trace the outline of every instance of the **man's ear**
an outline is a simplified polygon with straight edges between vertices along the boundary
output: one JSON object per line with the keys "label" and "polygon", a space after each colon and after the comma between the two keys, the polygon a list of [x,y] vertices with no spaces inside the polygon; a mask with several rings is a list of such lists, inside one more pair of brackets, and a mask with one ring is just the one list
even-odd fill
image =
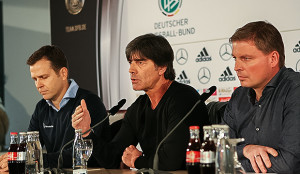
{"label": "man's ear", "polygon": [[278,52],[276,51],[274,51],[269,54],[270,58],[270,63],[272,68],[278,66],[279,62],[279,58],[280,56]]}
{"label": "man's ear", "polygon": [[163,67],[158,67],[159,75],[163,75],[166,71],[167,67],[165,66],[161,66]]}
{"label": "man's ear", "polygon": [[69,79],[68,78],[68,69],[65,67],[64,67],[60,69],[60,74],[63,78],[65,80]]}

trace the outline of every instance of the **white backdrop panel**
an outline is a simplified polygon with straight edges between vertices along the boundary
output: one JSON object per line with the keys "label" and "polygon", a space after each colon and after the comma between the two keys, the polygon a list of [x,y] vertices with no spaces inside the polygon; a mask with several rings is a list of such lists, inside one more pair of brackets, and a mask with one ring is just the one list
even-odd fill
{"label": "white backdrop panel", "polygon": [[[254,0],[250,1],[232,0],[223,1],[219,0],[179,0],[181,6],[176,14],[172,16],[167,16],[163,14],[159,6],[163,1],[177,3],[173,0],[131,0],[129,1],[123,1],[122,17],[121,24],[119,64],[120,62],[120,70],[109,75],[112,80],[116,73],[120,76],[119,82],[120,86],[111,86],[111,91],[120,91],[120,97],[111,98],[112,103],[116,103],[119,99],[123,98],[127,99],[125,110],[135,99],[139,95],[144,93],[140,91],[133,91],[130,80],[128,71],[129,67],[125,55],[125,47],[131,40],[140,35],[148,33],[152,33],[164,35],[172,45],[175,57],[179,55],[187,56],[187,61],[180,59],[179,62],[174,61],[174,65],[176,73],[176,80],[191,85],[201,93],[207,88],[215,84],[219,90],[208,100],[220,100],[218,101],[228,100],[234,89],[240,85],[234,70],[234,60],[230,57],[231,49],[230,44],[223,48],[222,45],[228,43],[228,38],[234,33],[236,29],[251,21],[266,20],[272,23],[282,33],[286,49],[286,65],[300,72],[300,62],[297,70],[296,65],[300,58],[300,51],[293,51],[295,47],[300,49],[299,43],[300,37],[300,20],[298,20],[300,1],[294,0],[283,1],[263,0]],[[223,60],[221,54],[226,53],[226,49],[229,54],[224,54]],[[209,79],[206,77],[208,72],[210,73]],[[226,78],[227,81],[221,80]]]}

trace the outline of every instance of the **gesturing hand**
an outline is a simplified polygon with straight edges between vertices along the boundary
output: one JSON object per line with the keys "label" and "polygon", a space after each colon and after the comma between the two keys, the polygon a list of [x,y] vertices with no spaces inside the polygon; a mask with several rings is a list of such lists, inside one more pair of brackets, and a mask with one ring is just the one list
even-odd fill
{"label": "gesturing hand", "polygon": [[[82,132],[84,132],[90,129],[91,119],[89,112],[87,108],[86,103],[84,99],[81,100],[81,105],[78,106],[75,110],[75,111],[72,116],[72,127],[75,129],[82,129]],[[85,134],[82,136],[85,137],[89,135],[89,133]]]}
{"label": "gesturing hand", "polygon": [[122,159],[123,163],[127,165],[128,167],[135,168],[134,164],[136,159],[140,156],[142,155],[142,151],[141,153],[135,146],[131,145],[125,149],[123,153]]}
{"label": "gesturing hand", "polygon": [[246,145],[243,150],[243,152],[244,156],[250,160],[252,167],[256,173],[263,172],[261,173],[266,173],[267,171],[266,167],[268,168],[272,167],[270,166],[272,165],[268,154],[270,154],[275,157],[278,156],[278,152],[274,149],[270,147],[257,145]]}

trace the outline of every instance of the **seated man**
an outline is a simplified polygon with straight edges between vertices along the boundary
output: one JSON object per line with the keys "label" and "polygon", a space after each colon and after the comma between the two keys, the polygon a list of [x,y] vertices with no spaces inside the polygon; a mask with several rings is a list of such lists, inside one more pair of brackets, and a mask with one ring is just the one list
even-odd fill
{"label": "seated man", "polygon": [[[47,152],[43,157],[45,169],[48,167],[53,168],[57,167],[58,156],[62,146],[74,138],[75,132],[71,124],[71,119],[76,107],[81,104],[80,103],[83,98],[88,105],[91,117],[85,118],[84,116],[84,122],[89,126],[95,124],[107,116],[106,110],[99,97],[92,93],[79,87],[73,79],[68,79],[68,68],[67,60],[63,52],[57,46],[43,46],[31,55],[27,61],[27,63],[30,67],[31,76],[35,83],[38,92],[42,95],[43,99],[38,102],[29,124],[28,131],[39,131],[40,139],[42,145],[45,145]],[[108,141],[110,137],[109,125],[108,121],[96,128],[88,136],[94,140],[100,138]],[[63,167],[72,167],[72,143],[63,150]],[[99,164],[91,157],[88,165],[102,167],[101,164]]]}
{"label": "seated man", "polygon": [[285,62],[284,45],[279,31],[272,24],[262,21],[247,24],[236,31],[230,39],[233,46],[232,54],[235,60],[235,70],[242,86],[235,90],[225,110],[223,121],[230,126],[230,136],[238,138],[245,137],[245,142],[237,146],[238,158],[247,172],[258,172],[295,173],[299,173],[300,161],[300,82],[300,74],[285,66]]}
{"label": "seated man", "polygon": [[[141,90],[146,91],[144,95],[139,96],[137,100],[128,108],[123,120],[120,130],[110,143],[106,144],[105,141],[99,140],[95,153],[99,162],[106,163],[106,168],[118,168],[121,160],[128,166],[134,168],[152,168],[154,155],[157,147],[160,142],[169,132],[189,111],[198,100],[200,96],[196,90],[190,86],[179,83],[175,81],[175,73],[173,67],[173,59],[174,61],[173,51],[167,40],[161,36],[157,36],[152,34],[146,34],[136,38],[127,45],[126,52],[127,59],[130,65],[129,72],[131,76],[132,85],[134,90]],[[201,126],[209,124],[206,106],[202,101],[191,114],[166,140],[159,149],[159,170],[176,170],[185,168],[185,156],[189,138],[189,125],[197,125]],[[74,128],[81,128],[85,130],[90,126],[84,124],[82,117],[89,117],[87,111],[83,111],[84,116],[80,113],[75,112],[72,119],[72,124]],[[136,146],[139,142],[143,152],[138,151]]]}

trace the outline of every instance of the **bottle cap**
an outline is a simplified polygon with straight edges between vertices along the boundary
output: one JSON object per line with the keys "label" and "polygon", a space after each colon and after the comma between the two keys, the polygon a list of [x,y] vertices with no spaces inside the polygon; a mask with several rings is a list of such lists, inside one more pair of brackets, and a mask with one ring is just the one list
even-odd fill
{"label": "bottle cap", "polygon": [[203,129],[212,129],[212,126],[206,125],[207,126],[203,126]]}
{"label": "bottle cap", "polygon": [[194,129],[192,130],[196,129],[199,129],[199,126],[190,126],[189,129]]}
{"label": "bottle cap", "polygon": [[19,135],[27,135],[27,133],[25,132],[20,132]]}
{"label": "bottle cap", "polygon": [[39,131],[33,131],[33,133],[39,135]]}
{"label": "bottle cap", "polygon": [[17,135],[19,133],[15,132],[10,132],[10,135]]}
{"label": "bottle cap", "polygon": [[82,132],[82,129],[76,129],[75,132]]}

